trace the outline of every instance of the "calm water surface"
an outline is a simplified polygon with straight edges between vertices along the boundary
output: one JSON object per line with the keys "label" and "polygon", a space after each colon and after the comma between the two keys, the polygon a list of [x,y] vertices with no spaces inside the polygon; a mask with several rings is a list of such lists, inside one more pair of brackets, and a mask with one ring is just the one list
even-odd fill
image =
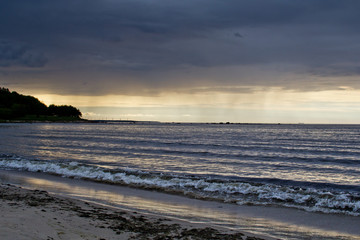
{"label": "calm water surface", "polygon": [[286,207],[293,207],[307,211],[314,211],[326,213],[337,213],[356,216],[360,216],[360,125],[237,125],[187,124],[40,124],[0,124],[0,169],[15,169],[21,171],[37,171],[94,181],[107,182],[141,188],[154,189],[165,192],[175,192],[182,195],[243,205],[268,205]]}

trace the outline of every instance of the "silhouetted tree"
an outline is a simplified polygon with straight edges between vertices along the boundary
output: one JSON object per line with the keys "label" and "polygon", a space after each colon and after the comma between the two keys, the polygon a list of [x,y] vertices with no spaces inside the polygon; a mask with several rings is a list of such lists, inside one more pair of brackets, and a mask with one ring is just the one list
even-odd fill
{"label": "silhouetted tree", "polygon": [[72,117],[79,118],[83,115],[82,114],[79,109],[69,105],[65,105],[57,106],[52,104],[48,107],[48,111],[49,115],[59,116],[60,117]]}
{"label": "silhouetted tree", "polygon": [[61,106],[51,105],[48,107],[36,98],[31,96],[27,96],[19,94],[15,91],[11,92],[6,88],[0,88],[0,119],[17,119],[22,118],[29,115],[44,116],[52,116],[67,117],[80,118],[82,115],[80,111],[76,108],[72,106],[66,105]]}

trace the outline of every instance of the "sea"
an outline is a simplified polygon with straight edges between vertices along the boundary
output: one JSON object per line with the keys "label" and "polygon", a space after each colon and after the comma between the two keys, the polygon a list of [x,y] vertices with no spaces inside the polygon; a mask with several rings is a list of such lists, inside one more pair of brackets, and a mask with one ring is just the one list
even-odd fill
{"label": "sea", "polygon": [[263,206],[294,209],[304,212],[356,217],[360,217],[360,125],[258,124],[215,124],[193,123],[121,122],[96,123],[0,123],[0,170],[23,172],[38,172],[70,179],[80,179],[84,181],[148,190],[212,202],[218,202],[235,206]]}

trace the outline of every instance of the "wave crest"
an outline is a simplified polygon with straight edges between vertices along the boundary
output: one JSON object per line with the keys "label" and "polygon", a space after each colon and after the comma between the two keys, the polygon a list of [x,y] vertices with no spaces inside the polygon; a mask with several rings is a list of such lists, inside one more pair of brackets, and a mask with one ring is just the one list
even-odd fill
{"label": "wave crest", "polygon": [[86,180],[96,181],[147,189],[155,189],[161,191],[180,194],[191,197],[202,199],[213,200],[238,204],[243,205],[270,205],[299,208],[308,211],[313,211],[327,213],[338,213],[356,216],[360,216],[360,194],[353,192],[339,191],[289,186],[284,186],[275,184],[246,182],[242,181],[224,180],[194,176],[181,176],[166,174],[151,173],[130,169],[109,169],[97,166],[84,164],[77,162],[51,162],[36,160],[30,160],[15,156],[0,155],[0,167],[6,169],[35,172],[41,172],[58,175],[71,178],[80,178]]}

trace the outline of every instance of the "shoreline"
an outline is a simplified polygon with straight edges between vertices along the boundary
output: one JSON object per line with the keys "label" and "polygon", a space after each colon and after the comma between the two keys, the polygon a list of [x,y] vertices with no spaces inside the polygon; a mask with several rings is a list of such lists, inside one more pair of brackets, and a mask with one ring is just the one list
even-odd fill
{"label": "shoreline", "polygon": [[[136,212],[154,219],[166,219],[181,223],[189,228],[204,228],[209,227],[220,229],[220,233],[239,232],[249,236],[256,236],[262,239],[331,239],[335,240],[342,239],[351,240],[360,239],[360,230],[356,227],[360,222],[360,218],[346,215],[314,213],[290,208],[283,208],[267,206],[245,206],[193,199],[181,196],[109,184],[90,182],[85,180],[65,178],[39,173],[0,170],[0,183],[4,183],[22,187],[24,189],[38,189],[48,191],[50,195],[72,200],[91,203],[96,206],[104,207],[113,211],[132,213]],[[23,215],[22,211],[16,210],[18,215]],[[185,238],[168,238],[172,239],[187,239]],[[5,208],[8,213],[11,209]],[[14,220],[12,224],[18,224]],[[69,239],[80,239],[78,238],[65,238]],[[27,209],[26,205],[22,209]],[[0,222],[0,226],[5,225]]]}
{"label": "shoreline", "polygon": [[73,120],[64,120],[58,119],[60,120],[0,120],[0,123],[10,123],[8,124],[15,123],[90,123],[90,121],[85,119]]}
{"label": "shoreline", "polygon": [[64,120],[39,120],[35,119],[31,120],[12,120],[0,119],[0,123],[76,123],[109,124],[159,124],[190,125],[198,125],[196,124],[205,125],[231,125],[248,126],[267,125],[271,126],[276,125],[282,125],[286,126],[290,125],[295,126],[350,126],[356,126],[360,125],[360,123],[290,123],[274,123],[268,122],[270,123],[264,122],[255,123],[247,122],[165,122],[153,120],[94,120],[86,119]]}
{"label": "shoreline", "polygon": [[141,213],[115,209],[77,199],[50,194],[46,191],[34,190],[30,190],[8,184],[0,183],[0,224],[1,228],[0,235],[0,239],[27,239],[31,238],[40,239],[100,239],[104,240],[115,239],[230,239],[241,239],[252,240],[271,239],[258,236],[249,235],[240,232],[211,227],[204,224],[195,224],[173,219],[166,218],[147,215]]}

